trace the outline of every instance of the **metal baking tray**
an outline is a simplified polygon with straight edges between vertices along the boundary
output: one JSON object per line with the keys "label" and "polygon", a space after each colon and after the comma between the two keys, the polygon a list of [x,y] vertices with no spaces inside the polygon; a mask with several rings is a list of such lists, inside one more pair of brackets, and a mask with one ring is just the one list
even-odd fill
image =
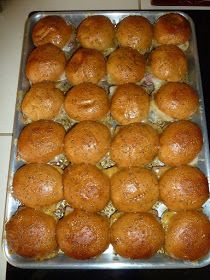
{"label": "metal baking tray", "polygon": [[[25,75],[25,67],[28,55],[34,47],[32,42],[31,35],[34,24],[41,18],[50,15],[58,15],[63,17],[68,22],[72,23],[76,28],[83,19],[90,15],[104,15],[110,18],[115,25],[123,18],[129,15],[141,15],[147,18],[153,23],[160,16],[167,12],[161,11],[60,11],[58,12],[36,12],[29,15],[25,27],[19,78],[15,116],[14,121],[13,136],[9,171],[8,178],[7,194],[5,212],[5,224],[16,211],[20,204],[12,195],[12,188],[13,176],[16,170],[25,163],[17,157],[17,140],[21,131],[25,124],[20,109],[20,105],[23,97],[30,85]],[[10,252],[5,236],[5,232],[3,231],[2,245],[7,261],[14,266],[24,268],[38,268],[51,269],[55,268],[70,269],[136,269],[193,268],[203,267],[210,264],[210,253],[204,258],[195,262],[175,260],[160,252],[151,258],[146,260],[132,260],[123,258],[115,254],[111,245],[103,254],[96,258],[81,261],[69,258],[61,252],[57,257],[48,260],[38,261],[24,258]],[[199,95],[200,103],[199,112],[193,116],[192,120],[197,123],[202,128],[204,143],[203,148],[197,159],[196,164],[206,175],[210,183],[210,168],[208,139],[203,95],[201,81],[195,29],[192,19],[186,14],[180,12],[190,23],[192,34],[186,54],[188,59],[189,67],[188,83],[196,89]],[[210,218],[210,198],[203,206],[204,213]],[[162,203],[156,203],[156,209],[160,217],[166,208]],[[67,51],[71,52],[77,47],[73,45],[69,45]],[[56,164],[63,164],[62,158],[57,160]]]}

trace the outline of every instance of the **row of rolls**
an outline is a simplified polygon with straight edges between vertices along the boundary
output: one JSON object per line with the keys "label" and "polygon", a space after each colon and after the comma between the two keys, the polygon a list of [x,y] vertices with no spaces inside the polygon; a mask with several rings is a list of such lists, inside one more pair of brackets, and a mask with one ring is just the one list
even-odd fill
{"label": "row of rolls", "polygon": [[[136,259],[150,258],[159,251],[176,259],[196,261],[208,254],[210,247],[210,222],[201,210],[209,195],[208,180],[203,172],[190,164],[195,161],[203,146],[203,138],[201,128],[189,119],[197,113],[199,108],[199,100],[196,90],[187,84],[188,64],[186,54],[180,49],[188,46],[191,32],[189,23],[181,14],[169,13],[162,16],[153,24],[146,18],[136,15],[125,17],[116,26],[105,16],[89,16],[82,21],[76,30],[71,24],[60,17],[54,16],[44,17],[35,24],[32,33],[32,40],[36,47],[29,56],[26,65],[26,75],[32,85],[22,100],[21,110],[25,119],[32,121],[23,128],[17,142],[18,158],[25,162],[14,174],[12,194],[22,205],[6,224],[6,238],[11,251],[22,256],[41,260],[56,257],[60,249],[69,257],[82,260],[98,257],[112,244],[114,252],[125,258]],[[74,125],[66,132],[63,126],[55,121],[56,117],[63,109],[69,119],[73,120]],[[53,159],[64,152],[70,164],[63,170],[51,164]],[[154,79],[164,81],[162,86],[151,94],[142,86],[143,82],[150,83]],[[66,202],[64,216],[58,219],[49,208],[62,201]],[[64,73],[72,87],[65,94],[55,85]],[[149,120],[152,113],[159,116],[168,123],[161,130]],[[75,42],[79,45],[67,61],[64,51],[67,46],[74,46]],[[159,219],[155,204],[162,202],[168,209]],[[115,212],[109,218],[104,213],[111,200]],[[158,174],[151,167],[154,161],[158,162]],[[109,168],[104,168],[102,162],[109,160]],[[100,81],[106,81],[108,90],[101,86]]]}

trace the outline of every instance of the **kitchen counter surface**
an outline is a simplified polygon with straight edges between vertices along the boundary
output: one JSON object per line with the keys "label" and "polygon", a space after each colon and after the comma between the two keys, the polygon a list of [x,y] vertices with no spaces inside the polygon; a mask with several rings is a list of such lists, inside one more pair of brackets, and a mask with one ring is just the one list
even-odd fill
{"label": "kitchen counter surface", "polygon": [[[0,2],[4,10],[0,14],[0,35],[1,41],[0,45],[1,49],[0,56],[1,65],[0,70],[0,80],[1,84],[0,99],[0,109],[1,113],[0,124],[0,147],[1,161],[0,168],[1,172],[0,181],[0,234],[2,230],[2,226],[7,177],[10,147],[16,94],[19,67],[21,52],[24,23],[29,13],[36,10],[54,10],[95,9],[138,9],[139,4],[137,0],[102,0],[82,1],[59,0],[61,1],[47,0],[43,1],[37,0],[9,0]],[[210,266],[205,268],[193,270],[168,270],[164,271],[156,270],[149,271],[145,270],[118,270],[104,271],[84,270],[80,271],[70,270],[26,270],[18,269],[8,265],[7,274],[7,279],[11,280],[20,279],[41,279],[61,279],[65,278],[76,279],[92,279],[96,278],[105,279],[154,279],[169,278],[174,279],[183,276],[185,280],[190,279],[203,279],[210,276]],[[209,97],[210,81],[208,71],[210,56],[210,33],[209,29],[210,23],[209,11],[189,11],[184,11],[189,14],[195,23],[197,36],[201,71],[206,110],[208,127],[210,132],[210,108],[210,101]],[[5,280],[5,274],[6,262],[0,252],[0,280]]]}

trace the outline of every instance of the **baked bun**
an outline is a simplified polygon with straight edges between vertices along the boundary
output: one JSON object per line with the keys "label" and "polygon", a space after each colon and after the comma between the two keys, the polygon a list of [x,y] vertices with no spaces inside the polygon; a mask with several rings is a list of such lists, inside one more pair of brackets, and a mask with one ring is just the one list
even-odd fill
{"label": "baked bun", "polygon": [[32,120],[32,121],[36,121],[42,119],[48,120],[52,119],[59,114],[59,112],[64,101],[64,96],[62,92],[57,88],[56,88],[54,83],[52,82],[42,82],[40,83],[34,84],[26,94],[22,102],[21,107],[22,112],[24,116]]}
{"label": "baked bun", "polygon": [[159,44],[171,44],[176,45],[183,44],[189,40],[190,39],[191,31],[189,23],[181,14],[175,13],[168,13],[158,18],[157,22],[154,25],[154,37],[155,41]]}
{"label": "baked bun", "polygon": [[57,239],[60,249],[68,256],[77,259],[89,259],[97,256],[104,252],[107,248],[109,244],[109,221],[104,217],[100,215],[95,213],[91,213],[79,210],[74,210],[74,211],[60,220],[57,225]]}
{"label": "baked bun", "polygon": [[153,35],[153,29],[152,25],[146,17],[140,16],[132,15],[127,17],[122,20],[117,24],[116,33],[116,37],[120,46],[133,48],[140,52],[142,54],[143,54],[149,51],[152,43]]}
{"label": "baked bun", "polygon": [[149,60],[150,64],[150,68],[153,75],[162,80],[174,82],[176,82],[184,80],[187,74],[188,68],[187,58],[186,57],[183,51],[178,47],[174,45],[161,45],[153,50],[150,54]]}
{"label": "baked bun", "polygon": [[110,182],[108,177],[100,170],[95,166],[88,164],[80,164],[78,165],[68,166],[65,170],[63,176],[64,193],[64,197],[72,208],[80,209],[91,212],[97,212],[103,210],[110,198]]}
{"label": "baked bun", "polygon": [[90,83],[82,83],[70,89],[65,98],[64,106],[65,110],[69,117],[77,121],[90,120],[96,121],[105,118],[109,110],[109,100],[108,95],[104,89],[94,84]]}
{"label": "baked bun", "polygon": [[194,261],[199,259],[205,256],[209,252],[210,246],[210,223],[207,217],[203,213],[196,211],[182,211],[184,212],[179,212],[172,217],[171,217],[165,237],[165,250],[168,255],[174,258],[178,259]]}
{"label": "baked bun", "polygon": [[152,214],[146,213],[128,213],[119,217],[116,222],[113,223],[111,227],[111,242],[113,246],[116,253],[123,257],[127,258],[136,259],[146,259],[151,257],[163,246],[164,240],[164,232],[161,225],[158,221]]}
{"label": "baked bun", "polygon": [[168,125],[163,132],[160,137],[160,147],[158,156],[161,161],[167,165],[172,166],[177,166],[189,163],[198,155],[202,148],[203,142],[201,129],[197,126],[199,125],[189,121],[183,120],[181,121],[174,122]]}
{"label": "baked bun", "polygon": [[48,44],[42,45],[34,49],[30,54],[27,60],[26,67],[26,74],[27,78],[32,82],[30,83],[36,83],[44,81],[57,81],[64,72],[66,61],[65,55],[64,52],[54,45],[49,43]]}
{"label": "baked bun", "polygon": [[143,56],[136,50],[129,47],[121,47],[111,53],[108,59],[107,64],[107,68],[108,82],[111,84],[118,85],[128,83],[134,83],[138,82],[144,77],[145,69],[145,60]]}
{"label": "baked bun", "polygon": [[150,101],[149,96],[144,89],[137,85],[133,84],[125,84],[117,87],[112,97],[111,104],[111,114],[114,120],[115,119],[119,124],[126,125],[132,123],[139,122],[146,119],[148,115],[149,111]]}
{"label": "baked bun", "polygon": [[35,164],[29,164],[25,165],[16,171],[13,181],[13,189],[14,195],[20,202],[26,206],[34,208],[40,208],[46,206],[51,205],[58,202],[63,199],[63,195],[62,176],[60,172],[54,167],[47,164],[39,164],[33,163]]}
{"label": "baked bun", "polygon": [[22,159],[28,163],[45,163],[53,159],[57,155],[61,154],[63,151],[63,142],[65,134],[65,130],[62,125],[58,124],[53,121],[45,120],[38,120],[40,121],[33,122],[24,127],[19,137],[18,142],[18,153]]}
{"label": "baked bun", "polygon": [[111,199],[114,205],[119,211],[126,212],[145,212],[151,209],[154,204],[158,199],[159,195],[158,185],[158,181],[155,175],[150,170],[143,168],[134,167],[130,168],[122,169],[115,173],[111,178]]}
{"label": "baked bun", "polygon": [[32,258],[37,259],[44,259],[54,257],[57,253],[57,244],[55,235],[56,233],[56,223],[55,219],[51,216],[47,215],[40,211],[30,208],[21,208],[6,224],[6,236],[7,242],[9,247],[12,252],[24,257]]}
{"label": "baked bun", "polygon": [[80,48],[73,55],[68,62],[65,69],[66,75],[67,78],[72,85],[77,85],[84,82],[89,82],[97,84],[100,81],[105,77],[106,73],[106,65],[105,60],[102,54],[98,51],[94,49]]}
{"label": "baked bun", "polygon": [[186,210],[190,210],[198,208],[201,208],[205,201],[208,199],[209,195],[208,181],[204,174],[197,168],[185,165],[187,166],[181,166],[169,169],[164,173],[160,179],[159,184],[160,194],[160,198],[167,207],[171,210],[175,211]]}
{"label": "baked bun", "polygon": [[58,16],[46,16],[38,21],[35,25],[32,32],[32,39],[35,46],[38,46],[43,45],[49,43],[53,44],[60,48],[63,48],[70,40],[73,34],[73,30],[72,26],[66,23],[64,19]]}
{"label": "baked bun", "polygon": [[114,41],[115,37],[115,30],[114,26],[109,18],[105,16],[101,15],[93,15],[95,16],[90,16],[84,19],[80,24],[77,31],[77,38],[82,46],[82,47],[96,49],[96,50],[104,52],[109,49],[114,47],[115,43]]}
{"label": "baked bun", "polygon": [[145,124],[135,123],[120,128],[119,132],[115,136],[112,141],[110,151],[112,160],[116,162],[117,165],[121,167],[134,166],[141,166],[150,163],[154,158],[157,155],[159,143],[159,136],[155,129],[150,126],[151,125]]}
{"label": "baked bun", "polygon": [[155,95],[155,103],[160,111],[172,118],[180,120],[184,119],[188,119],[190,117],[197,111],[199,104],[199,100],[198,96],[196,92],[192,87],[187,84],[178,82],[169,82],[162,86]]}
{"label": "baked bun", "polygon": [[84,163],[89,163],[94,165],[102,159],[108,151],[110,146],[111,136],[109,129],[103,124],[97,122],[91,121],[82,121],[74,126],[70,130],[65,137],[64,143],[64,147],[65,153],[67,157],[71,162],[75,164]]}

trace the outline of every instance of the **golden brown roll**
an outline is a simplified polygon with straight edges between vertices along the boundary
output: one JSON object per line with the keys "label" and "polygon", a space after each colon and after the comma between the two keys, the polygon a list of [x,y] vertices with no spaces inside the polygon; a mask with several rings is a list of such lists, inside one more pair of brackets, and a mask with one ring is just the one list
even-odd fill
{"label": "golden brown roll", "polygon": [[189,210],[201,208],[205,201],[208,199],[209,195],[208,181],[204,174],[197,168],[185,165],[187,166],[181,166],[170,169],[164,173],[160,179],[159,183],[160,193],[160,198],[163,202],[169,209],[174,211]]}
{"label": "golden brown roll", "polygon": [[27,60],[26,67],[26,74],[27,78],[32,82],[30,83],[36,83],[44,81],[57,81],[64,72],[66,61],[65,55],[64,52],[54,45],[49,43],[48,44],[42,45],[34,49],[30,54]]}
{"label": "golden brown roll", "polygon": [[189,40],[190,39],[191,31],[189,23],[186,19],[186,18],[181,15],[177,13],[168,13],[158,18],[157,22],[154,25],[154,38],[158,44],[171,44],[176,45],[183,44]]}
{"label": "golden brown roll", "polygon": [[111,227],[111,242],[113,246],[116,253],[123,257],[127,258],[136,259],[146,259],[151,257],[163,246],[164,242],[164,232],[161,225],[158,221],[152,214],[146,213],[128,213],[119,217],[116,222],[115,221]]}
{"label": "golden brown roll", "polygon": [[72,26],[66,23],[64,19],[58,16],[46,16],[38,21],[35,25],[32,31],[32,39],[35,46],[38,46],[49,43],[53,44],[60,48],[63,48],[70,40],[73,34],[73,30]]}
{"label": "golden brown roll", "polygon": [[24,257],[39,259],[42,259],[54,257],[57,253],[56,230],[56,223],[55,219],[51,216],[49,216],[40,211],[31,208],[22,208],[7,222],[6,227],[6,237],[10,250],[15,253]]}
{"label": "golden brown roll", "polygon": [[149,111],[150,101],[149,96],[143,88],[134,84],[125,84],[117,87],[112,97],[111,104],[111,114],[114,119],[120,124],[124,125],[132,123],[139,122],[146,119],[148,115]]}
{"label": "golden brown roll", "polygon": [[109,100],[108,95],[104,89],[94,84],[90,83],[82,83],[70,89],[65,98],[64,106],[65,110],[69,116],[71,118],[78,121],[89,120],[97,121],[103,119],[107,114],[109,110]]}
{"label": "golden brown roll", "polygon": [[201,129],[195,123],[188,121],[183,120],[181,121],[174,122],[168,125],[163,132],[160,137],[160,147],[158,156],[161,161],[167,165],[172,166],[177,166],[189,163],[198,155],[202,148],[203,142]]}
{"label": "golden brown roll", "polygon": [[197,260],[205,256],[209,252],[210,246],[210,223],[207,217],[203,213],[196,211],[187,211],[179,212],[173,216],[170,220],[166,233],[165,238],[165,250],[168,255],[172,257],[177,259],[188,260],[192,261]]}
{"label": "golden brown roll", "polygon": [[65,69],[66,75],[67,78],[72,85],[77,85],[84,82],[89,82],[97,84],[100,81],[105,77],[106,73],[106,65],[105,60],[102,54],[98,51],[94,49],[80,48],[73,55],[68,62]]}
{"label": "golden brown roll", "polygon": [[60,220],[57,225],[57,239],[60,249],[68,256],[77,259],[89,259],[99,255],[104,252],[107,248],[109,244],[109,221],[104,217],[100,215],[95,213],[91,213],[79,210],[74,210],[74,211]]}
{"label": "golden brown roll", "polygon": [[108,151],[110,146],[111,137],[109,129],[104,125],[100,123],[92,121],[82,121],[74,126],[67,134],[64,141],[64,147],[65,153],[68,158],[71,162],[76,164],[81,163],[86,163],[95,164],[100,161],[103,157]]}
{"label": "golden brown roll", "polygon": [[158,150],[159,142],[159,136],[155,129],[147,124],[143,124],[135,123],[120,128],[119,132],[115,136],[112,141],[110,151],[111,156],[112,160],[116,162],[117,165],[122,167],[133,166],[141,166],[146,164],[152,161],[157,154]]}
{"label": "golden brown roll", "polygon": [[134,167],[132,168],[128,168],[122,169],[115,173],[111,178],[111,199],[114,205],[119,211],[126,212],[145,212],[151,209],[154,204],[158,199],[159,195],[158,185],[158,181],[156,177],[153,172],[147,169],[143,168]]}
{"label": "golden brown roll", "polygon": [[14,195],[20,202],[26,206],[34,208],[40,208],[46,206],[51,205],[58,202],[63,199],[63,195],[62,176],[60,172],[55,168],[47,164],[39,164],[33,163],[35,164],[29,164],[25,165],[16,171],[13,181],[13,187]]}
{"label": "golden brown roll", "polygon": [[109,48],[113,48],[115,44],[114,40],[115,36],[115,31],[114,26],[109,18],[105,16],[101,15],[95,15],[93,16],[89,16],[82,21],[79,26],[77,32],[77,38],[82,46],[82,47],[95,49],[103,52],[109,49]]}
{"label": "golden brown roll", "polygon": [[183,51],[176,46],[174,45],[161,45],[152,51],[150,54],[149,60],[150,64],[150,68],[153,75],[162,80],[174,82],[182,81],[186,77],[188,69],[188,66],[187,59]]}
{"label": "golden brown roll", "polygon": [[38,120],[40,121],[33,122],[24,127],[19,137],[18,142],[18,153],[25,162],[30,163],[45,163],[49,161],[59,154],[63,152],[63,143],[65,134],[65,130],[62,125],[58,124],[53,121],[45,120]]}
{"label": "golden brown roll", "polygon": [[43,82],[35,84],[34,84],[26,94],[22,102],[21,107],[22,112],[25,116],[33,121],[36,121],[41,119],[45,119],[47,120],[52,119],[59,114],[59,112],[64,101],[64,96],[62,92],[57,88],[56,88],[54,83],[52,82]]}
{"label": "golden brown roll", "polygon": [[95,166],[88,164],[80,164],[78,165],[68,166],[65,170],[63,176],[64,193],[64,197],[72,208],[80,209],[91,212],[97,212],[103,210],[110,198],[110,182],[108,177],[100,170]]}
{"label": "golden brown roll", "polygon": [[190,117],[197,111],[199,104],[199,100],[198,96],[196,92],[192,87],[185,83],[175,82],[169,82],[162,86],[155,95],[155,103],[160,111],[172,118],[180,120],[189,118]]}
{"label": "golden brown roll", "polygon": [[143,54],[149,51],[152,43],[153,35],[153,29],[152,25],[146,17],[140,16],[132,15],[127,17],[122,20],[117,24],[116,33],[116,37],[120,46],[133,48],[137,50],[142,54]]}
{"label": "golden brown roll", "polygon": [[107,64],[107,68],[108,82],[111,84],[118,85],[126,83],[135,83],[139,81],[144,77],[145,69],[145,60],[143,56],[136,50],[129,47],[121,47],[116,50],[112,52],[108,59]]}

